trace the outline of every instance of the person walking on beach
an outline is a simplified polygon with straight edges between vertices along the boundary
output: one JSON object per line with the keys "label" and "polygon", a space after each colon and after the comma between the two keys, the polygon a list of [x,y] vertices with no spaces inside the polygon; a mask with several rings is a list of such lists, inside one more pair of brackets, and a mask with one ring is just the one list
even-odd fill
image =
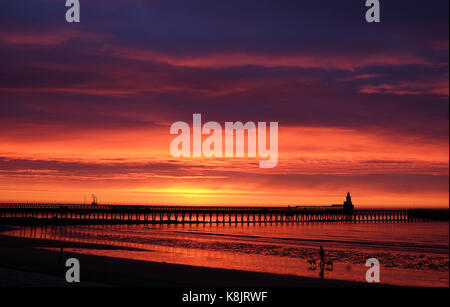
{"label": "person walking on beach", "polygon": [[324,250],[322,246],[320,246],[320,252],[319,250],[320,258],[320,264],[321,270],[324,266],[324,262],[325,263],[324,259],[325,253],[324,255]]}

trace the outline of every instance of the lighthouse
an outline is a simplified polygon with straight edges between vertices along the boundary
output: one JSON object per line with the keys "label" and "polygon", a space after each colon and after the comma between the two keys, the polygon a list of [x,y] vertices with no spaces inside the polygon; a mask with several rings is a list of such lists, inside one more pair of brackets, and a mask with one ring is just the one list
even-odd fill
{"label": "lighthouse", "polygon": [[354,207],[351,199],[350,192],[348,192],[346,198],[346,199],[343,204],[343,208],[345,213],[347,213],[352,214],[354,210]]}

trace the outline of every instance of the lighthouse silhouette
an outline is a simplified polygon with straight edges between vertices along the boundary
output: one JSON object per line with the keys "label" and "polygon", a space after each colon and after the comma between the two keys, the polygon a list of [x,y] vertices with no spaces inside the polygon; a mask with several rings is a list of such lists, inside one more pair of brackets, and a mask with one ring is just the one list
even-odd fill
{"label": "lighthouse silhouette", "polygon": [[348,192],[346,198],[346,199],[343,204],[343,208],[345,213],[352,214],[354,210],[354,206],[351,199],[350,192]]}

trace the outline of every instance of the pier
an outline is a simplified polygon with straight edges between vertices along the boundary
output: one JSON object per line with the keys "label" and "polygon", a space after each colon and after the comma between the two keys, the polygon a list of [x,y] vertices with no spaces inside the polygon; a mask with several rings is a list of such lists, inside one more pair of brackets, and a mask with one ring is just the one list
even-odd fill
{"label": "pier", "polygon": [[448,220],[449,210],[401,209],[356,209],[349,211],[341,206],[281,207],[249,207],[179,206],[143,206],[121,205],[31,204],[8,204],[2,203],[0,207],[0,223],[21,224],[150,224],[177,223],[193,224],[206,223],[319,223],[342,222],[408,222],[426,220]]}

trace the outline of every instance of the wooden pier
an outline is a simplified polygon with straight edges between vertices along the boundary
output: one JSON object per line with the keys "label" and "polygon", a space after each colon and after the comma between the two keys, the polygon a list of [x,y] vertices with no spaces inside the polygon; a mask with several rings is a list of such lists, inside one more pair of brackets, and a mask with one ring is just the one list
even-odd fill
{"label": "wooden pier", "polygon": [[338,207],[250,207],[176,206],[145,206],[111,205],[81,205],[49,204],[0,204],[0,223],[23,224],[116,224],[189,223],[193,224],[204,223],[314,223],[337,222],[407,222],[421,220],[448,220],[448,210],[413,210],[401,209],[397,210],[379,209],[356,209],[349,213]]}

